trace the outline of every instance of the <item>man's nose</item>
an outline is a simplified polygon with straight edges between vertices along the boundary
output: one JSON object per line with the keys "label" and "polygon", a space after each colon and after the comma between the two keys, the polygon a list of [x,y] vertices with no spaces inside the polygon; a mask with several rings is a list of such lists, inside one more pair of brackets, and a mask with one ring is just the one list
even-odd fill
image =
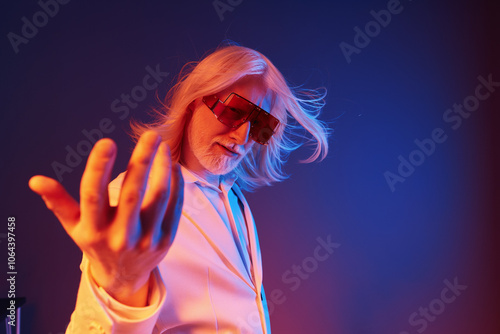
{"label": "man's nose", "polygon": [[249,139],[250,126],[250,122],[246,122],[236,129],[235,129],[230,132],[230,138],[234,140],[236,144],[241,145],[243,145],[247,143]]}

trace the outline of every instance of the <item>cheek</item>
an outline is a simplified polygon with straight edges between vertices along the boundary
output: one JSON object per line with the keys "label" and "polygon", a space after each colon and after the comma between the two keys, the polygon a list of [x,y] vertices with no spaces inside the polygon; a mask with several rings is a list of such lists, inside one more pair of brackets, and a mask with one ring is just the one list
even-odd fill
{"label": "cheek", "polygon": [[211,118],[206,116],[203,112],[199,112],[199,113],[193,116],[189,131],[190,140],[193,146],[193,149],[201,149],[205,150],[211,146],[218,133],[216,129],[212,123],[214,120],[219,123],[212,114]]}
{"label": "cheek", "polygon": [[191,141],[197,146],[203,145],[203,146],[207,144],[206,141],[207,136],[208,138],[208,134],[206,134],[206,130],[201,120],[193,120],[193,121],[192,125],[190,129],[190,133]]}
{"label": "cheek", "polygon": [[197,130],[208,136],[212,138],[216,136],[226,134],[229,130],[229,128],[220,122],[214,115],[211,111],[200,110],[198,114],[197,121]]}
{"label": "cheek", "polygon": [[189,124],[187,129],[187,133],[189,140],[192,149],[199,146],[202,140],[203,136],[203,130],[200,125],[202,124],[197,116],[193,116]]}

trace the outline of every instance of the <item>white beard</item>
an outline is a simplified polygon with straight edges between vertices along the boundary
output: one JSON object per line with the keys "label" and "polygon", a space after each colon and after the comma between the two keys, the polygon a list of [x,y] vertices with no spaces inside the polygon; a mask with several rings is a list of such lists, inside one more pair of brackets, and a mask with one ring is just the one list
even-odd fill
{"label": "white beard", "polygon": [[237,167],[241,159],[238,157],[232,157],[225,155],[221,152],[217,152],[219,149],[214,141],[210,146],[206,147],[202,147],[199,145],[194,145],[195,149],[194,148],[193,152],[195,156],[203,167],[213,175],[225,175],[229,173]]}

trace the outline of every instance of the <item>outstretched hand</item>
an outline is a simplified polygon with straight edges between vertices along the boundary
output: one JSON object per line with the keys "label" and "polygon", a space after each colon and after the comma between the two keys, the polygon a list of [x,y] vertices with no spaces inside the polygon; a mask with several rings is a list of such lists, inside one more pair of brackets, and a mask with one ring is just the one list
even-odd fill
{"label": "outstretched hand", "polygon": [[109,205],[108,186],[117,151],[115,143],[109,139],[102,139],[96,143],[89,156],[81,182],[79,203],[71,197],[60,183],[53,179],[42,176],[35,176],[30,179],[29,185],[31,189],[42,197],[48,207],[57,217],[66,231],[89,260],[91,273],[94,280],[115,299],[130,306],[146,306],[150,275],[164,257],[173,241],[182,210],[183,200],[183,179],[178,165],[173,165],[167,145],[163,142],[158,134],[148,131],[141,136],[131,156],[116,208]]}

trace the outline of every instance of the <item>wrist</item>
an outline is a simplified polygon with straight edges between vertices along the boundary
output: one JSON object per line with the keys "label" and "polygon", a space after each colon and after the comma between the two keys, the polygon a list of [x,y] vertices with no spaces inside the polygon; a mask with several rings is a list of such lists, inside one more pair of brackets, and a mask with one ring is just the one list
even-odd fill
{"label": "wrist", "polygon": [[91,265],[89,267],[90,278],[94,281],[97,286],[101,288],[115,300],[125,305],[135,307],[143,307],[148,306],[148,302],[150,286],[151,273],[149,273],[140,277],[134,277],[133,279],[129,277],[121,277],[119,274],[115,275],[105,273]]}

